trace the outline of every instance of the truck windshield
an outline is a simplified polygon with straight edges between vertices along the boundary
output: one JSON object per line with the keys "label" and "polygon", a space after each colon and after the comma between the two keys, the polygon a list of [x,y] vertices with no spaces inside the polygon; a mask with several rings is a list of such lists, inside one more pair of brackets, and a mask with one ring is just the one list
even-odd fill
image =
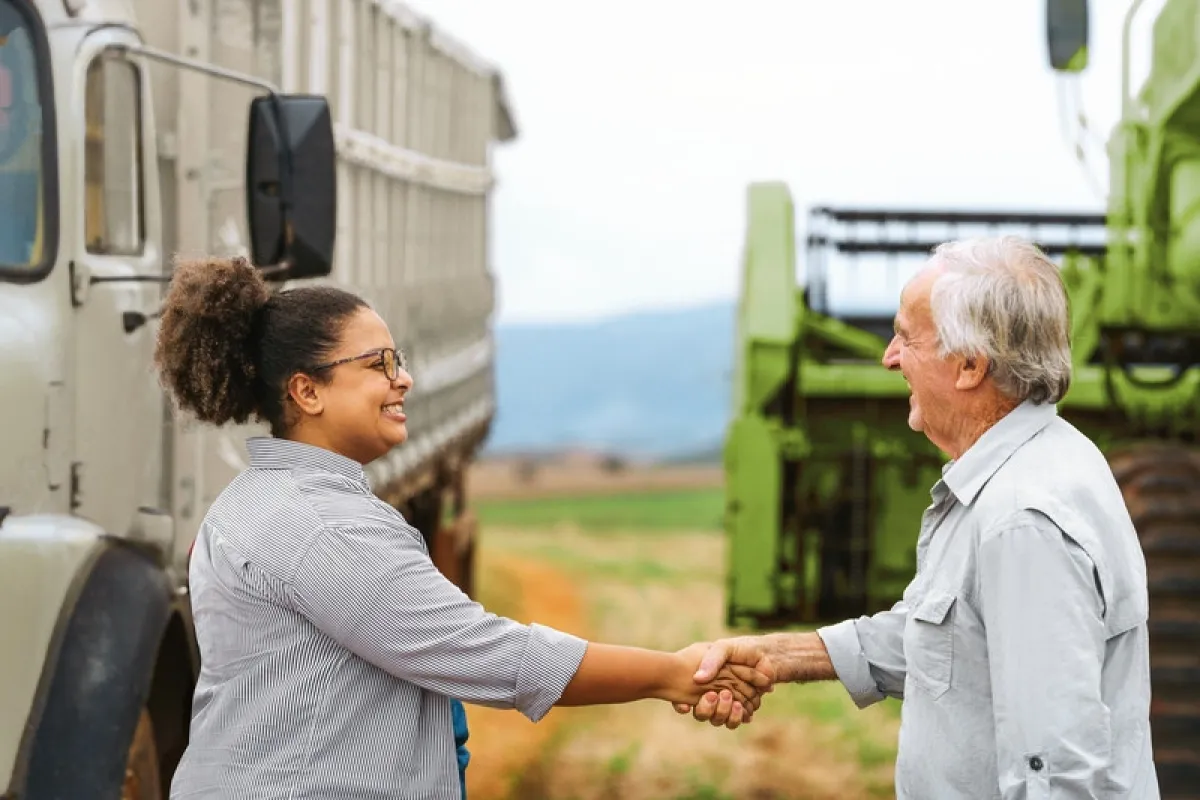
{"label": "truck windshield", "polygon": [[43,269],[47,250],[45,223],[45,171],[43,140],[44,99],[41,95],[44,48],[40,46],[40,30],[26,6],[18,0],[0,0],[0,210],[0,277],[26,277]]}

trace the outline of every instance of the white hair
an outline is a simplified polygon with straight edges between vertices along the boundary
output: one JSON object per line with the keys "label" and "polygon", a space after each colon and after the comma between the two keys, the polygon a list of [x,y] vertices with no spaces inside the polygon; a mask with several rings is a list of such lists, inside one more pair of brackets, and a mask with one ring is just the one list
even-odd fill
{"label": "white hair", "polygon": [[1058,268],[1035,244],[1013,235],[991,238],[974,238],[942,244],[934,250],[930,261],[944,267],[931,289],[930,304],[942,356],[987,357],[992,378],[1000,391],[1017,402],[1056,403],[1067,393],[1072,377],[1069,299]]}

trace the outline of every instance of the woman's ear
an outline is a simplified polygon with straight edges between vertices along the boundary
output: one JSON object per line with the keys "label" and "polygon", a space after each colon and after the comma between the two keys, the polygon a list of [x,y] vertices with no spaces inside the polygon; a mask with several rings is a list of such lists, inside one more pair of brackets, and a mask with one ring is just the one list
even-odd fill
{"label": "woman's ear", "polygon": [[298,409],[308,416],[319,416],[323,411],[323,400],[315,382],[311,377],[302,373],[296,373],[289,380],[287,384],[287,393]]}

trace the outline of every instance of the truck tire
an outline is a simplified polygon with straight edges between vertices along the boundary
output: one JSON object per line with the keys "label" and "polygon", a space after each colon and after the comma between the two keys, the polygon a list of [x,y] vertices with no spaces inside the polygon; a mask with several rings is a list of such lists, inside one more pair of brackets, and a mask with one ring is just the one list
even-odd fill
{"label": "truck tire", "polygon": [[[119,540],[103,540],[91,561],[76,577],[77,590],[63,600],[35,705],[24,723],[27,731],[18,758],[24,762],[24,774],[19,773],[12,789],[13,797],[73,800],[92,797],[117,798],[129,784],[147,798],[162,797],[161,782],[140,780],[151,770],[159,774],[157,744],[147,701],[159,649],[171,614],[170,588],[163,571],[141,550]],[[147,768],[147,759],[157,763]]]}
{"label": "truck tire", "polygon": [[1109,461],[1136,528],[1146,560],[1150,608],[1149,632],[1152,687],[1151,722],[1156,767],[1163,800],[1180,800],[1200,797],[1200,695],[1195,690],[1200,681],[1200,452],[1178,445],[1144,442],[1110,453]]}
{"label": "truck tire", "polygon": [[162,800],[163,790],[158,765],[158,754],[151,717],[147,709],[142,708],[128,756],[123,786],[120,800]]}

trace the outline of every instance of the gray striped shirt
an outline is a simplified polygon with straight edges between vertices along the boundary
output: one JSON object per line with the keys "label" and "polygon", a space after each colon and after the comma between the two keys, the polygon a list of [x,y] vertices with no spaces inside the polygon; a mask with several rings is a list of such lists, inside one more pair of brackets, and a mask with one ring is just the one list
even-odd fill
{"label": "gray striped shirt", "polygon": [[172,799],[383,800],[387,798],[458,800],[460,792],[449,697],[496,708],[515,708],[535,722],[550,710],[576,671],[587,646],[584,640],[535,624],[528,626],[489,614],[434,568],[420,533],[372,492],[360,464],[323,449],[279,439],[254,437],[247,442],[251,465],[220,494],[201,526],[190,565],[191,598],[203,666],[193,700],[190,742],[172,782]]}

